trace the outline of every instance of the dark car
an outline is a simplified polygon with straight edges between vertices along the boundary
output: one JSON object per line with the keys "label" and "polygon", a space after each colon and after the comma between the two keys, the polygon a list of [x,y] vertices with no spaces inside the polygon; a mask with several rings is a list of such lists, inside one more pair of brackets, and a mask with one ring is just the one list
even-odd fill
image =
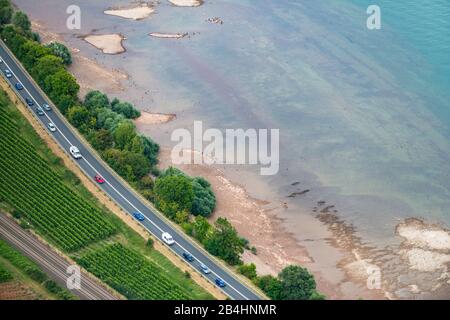
{"label": "dark car", "polygon": [[31,99],[27,97],[26,99],[25,97],[25,100],[28,106],[33,106],[34,104],[34,103]]}
{"label": "dark car", "polygon": [[135,218],[136,219],[139,221],[143,221],[145,220],[145,216],[142,213],[138,212],[134,212],[133,215]]}
{"label": "dark car", "polygon": [[224,286],[225,288],[226,284],[222,279],[218,278],[216,278],[215,282],[218,286],[223,288]]}
{"label": "dark car", "polygon": [[183,256],[187,261],[192,262],[194,261],[194,257],[190,254],[186,252],[185,253],[184,251]]}
{"label": "dark car", "polygon": [[24,88],[22,84],[20,83],[16,83],[15,86],[17,90],[22,90]]}

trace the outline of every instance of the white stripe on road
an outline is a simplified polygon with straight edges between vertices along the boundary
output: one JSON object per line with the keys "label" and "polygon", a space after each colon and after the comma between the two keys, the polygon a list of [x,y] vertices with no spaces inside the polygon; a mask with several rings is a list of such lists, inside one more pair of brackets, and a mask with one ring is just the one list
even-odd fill
{"label": "white stripe on road", "polygon": [[[54,124],[57,130],[70,146],[74,146],[69,140],[63,133],[56,125],[37,101],[22,82],[24,89],[28,94],[37,106],[42,109],[47,119]],[[103,177],[106,183],[124,200],[132,207],[138,212],[141,211],[134,205],[113,186],[108,180]],[[188,253],[192,255],[193,258],[202,264],[201,260],[197,258],[193,255],[180,244],[175,241],[175,245],[176,244],[183,250]],[[227,283],[228,286],[240,295],[247,300],[251,300],[231,285]],[[2,59],[4,64],[5,64],[14,76],[19,83],[20,80],[4,59]],[[147,220],[156,228],[161,232],[164,232],[160,227],[147,217]],[[82,159],[91,167],[94,172],[98,172],[90,162],[83,157]],[[155,237],[160,238],[152,232],[141,222],[138,222],[146,229],[151,232]],[[216,276],[217,278],[221,278],[217,273],[212,270],[210,270],[212,274]],[[169,249],[177,255],[179,254],[169,245]],[[19,92],[18,93],[19,97],[23,99]],[[80,167],[84,172],[85,170],[81,166]],[[200,273],[200,271],[195,268],[194,269]],[[221,289],[226,295],[226,292],[221,288]],[[58,140],[54,137],[53,137],[56,141]],[[88,176],[90,175],[85,172]]]}

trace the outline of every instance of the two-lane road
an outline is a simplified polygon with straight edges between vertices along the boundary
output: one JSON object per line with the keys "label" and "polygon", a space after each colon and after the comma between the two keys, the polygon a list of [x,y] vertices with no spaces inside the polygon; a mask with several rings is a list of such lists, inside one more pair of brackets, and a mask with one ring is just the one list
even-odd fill
{"label": "two-lane road", "polygon": [[194,262],[187,262],[201,274],[200,265],[204,263],[212,272],[203,276],[214,283],[217,278],[222,279],[227,285],[220,289],[232,299],[241,300],[258,300],[262,298],[245,284],[240,281],[228,270],[219,264],[200,248],[157,213],[149,207],[115,175],[107,165],[101,160],[82,142],[63,118],[50,101],[46,100],[29,76],[20,64],[16,63],[11,54],[6,48],[4,43],[0,41],[0,56],[3,61],[0,64],[1,71],[4,76],[6,68],[11,71],[12,77],[7,79],[13,87],[19,81],[25,89],[16,90],[17,95],[23,100],[27,97],[33,100],[34,104],[30,109],[36,114],[36,108],[46,103],[52,106],[53,111],[45,111],[44,115],[38,117],[43,126],[48,130],[47,125],[51,122],[56,126],[57,131],[51,134],[61,147],[68,152],[70,146],[78,147],[83,157],[76,161],[86,175],[92,178],[98,173],[105,179],[105,183],[100,186],[123,210],[129,214],[140,212],[145,216],[145,220],[140,223],[151,233],[160,240],[163,232],[169,232],[173,237],[176,243],[169,248],[181,257],[184,252],[189,253],[194,257]]}

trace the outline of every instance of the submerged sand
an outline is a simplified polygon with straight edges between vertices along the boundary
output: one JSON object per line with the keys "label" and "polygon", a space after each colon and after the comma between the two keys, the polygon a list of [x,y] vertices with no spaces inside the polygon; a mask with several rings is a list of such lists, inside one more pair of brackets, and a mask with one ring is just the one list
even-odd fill
{"label": "submerged sand", "polygon": [[122,53],[126,51],[121,42],[126,39],[123,35],[119,34],[107,34],[105,35],[89,35],[83,38],[87,42],[89,43],[106,54],[118,54]]}
{"label": "submerged sand", "polygon": [[153,32],[155,33],[150,33],[149,35],[156,38],[174,39],[178,39],[183,38],[188,34],[186,33],[163,33]]}
{"label": "submerged sand", "polygon": [[169,0],[169,2],[176,6],[185,7],[197,7],[202,5],[204,1],[200,0]]}
{"label": "submerged sand", "polygon": [[105,10],[104,13],[108,15],[111,15],[121,17],[126,19],[139,20],[145,19],[155,12],[155,11],[152,7],[145,5],[146,6],[141,6],[130,8],[125,8],[121,9],[121,8]]}

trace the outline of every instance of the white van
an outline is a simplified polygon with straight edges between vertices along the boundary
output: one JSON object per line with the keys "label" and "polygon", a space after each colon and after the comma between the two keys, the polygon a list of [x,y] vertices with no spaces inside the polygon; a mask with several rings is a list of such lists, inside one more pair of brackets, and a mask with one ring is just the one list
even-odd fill
{"label": "white van", "polygon": [[82,158],[81,154],[78,148],[74,146],[71,146],[69,149],[69,150],[71,154],[75,159],[79,159]]}

